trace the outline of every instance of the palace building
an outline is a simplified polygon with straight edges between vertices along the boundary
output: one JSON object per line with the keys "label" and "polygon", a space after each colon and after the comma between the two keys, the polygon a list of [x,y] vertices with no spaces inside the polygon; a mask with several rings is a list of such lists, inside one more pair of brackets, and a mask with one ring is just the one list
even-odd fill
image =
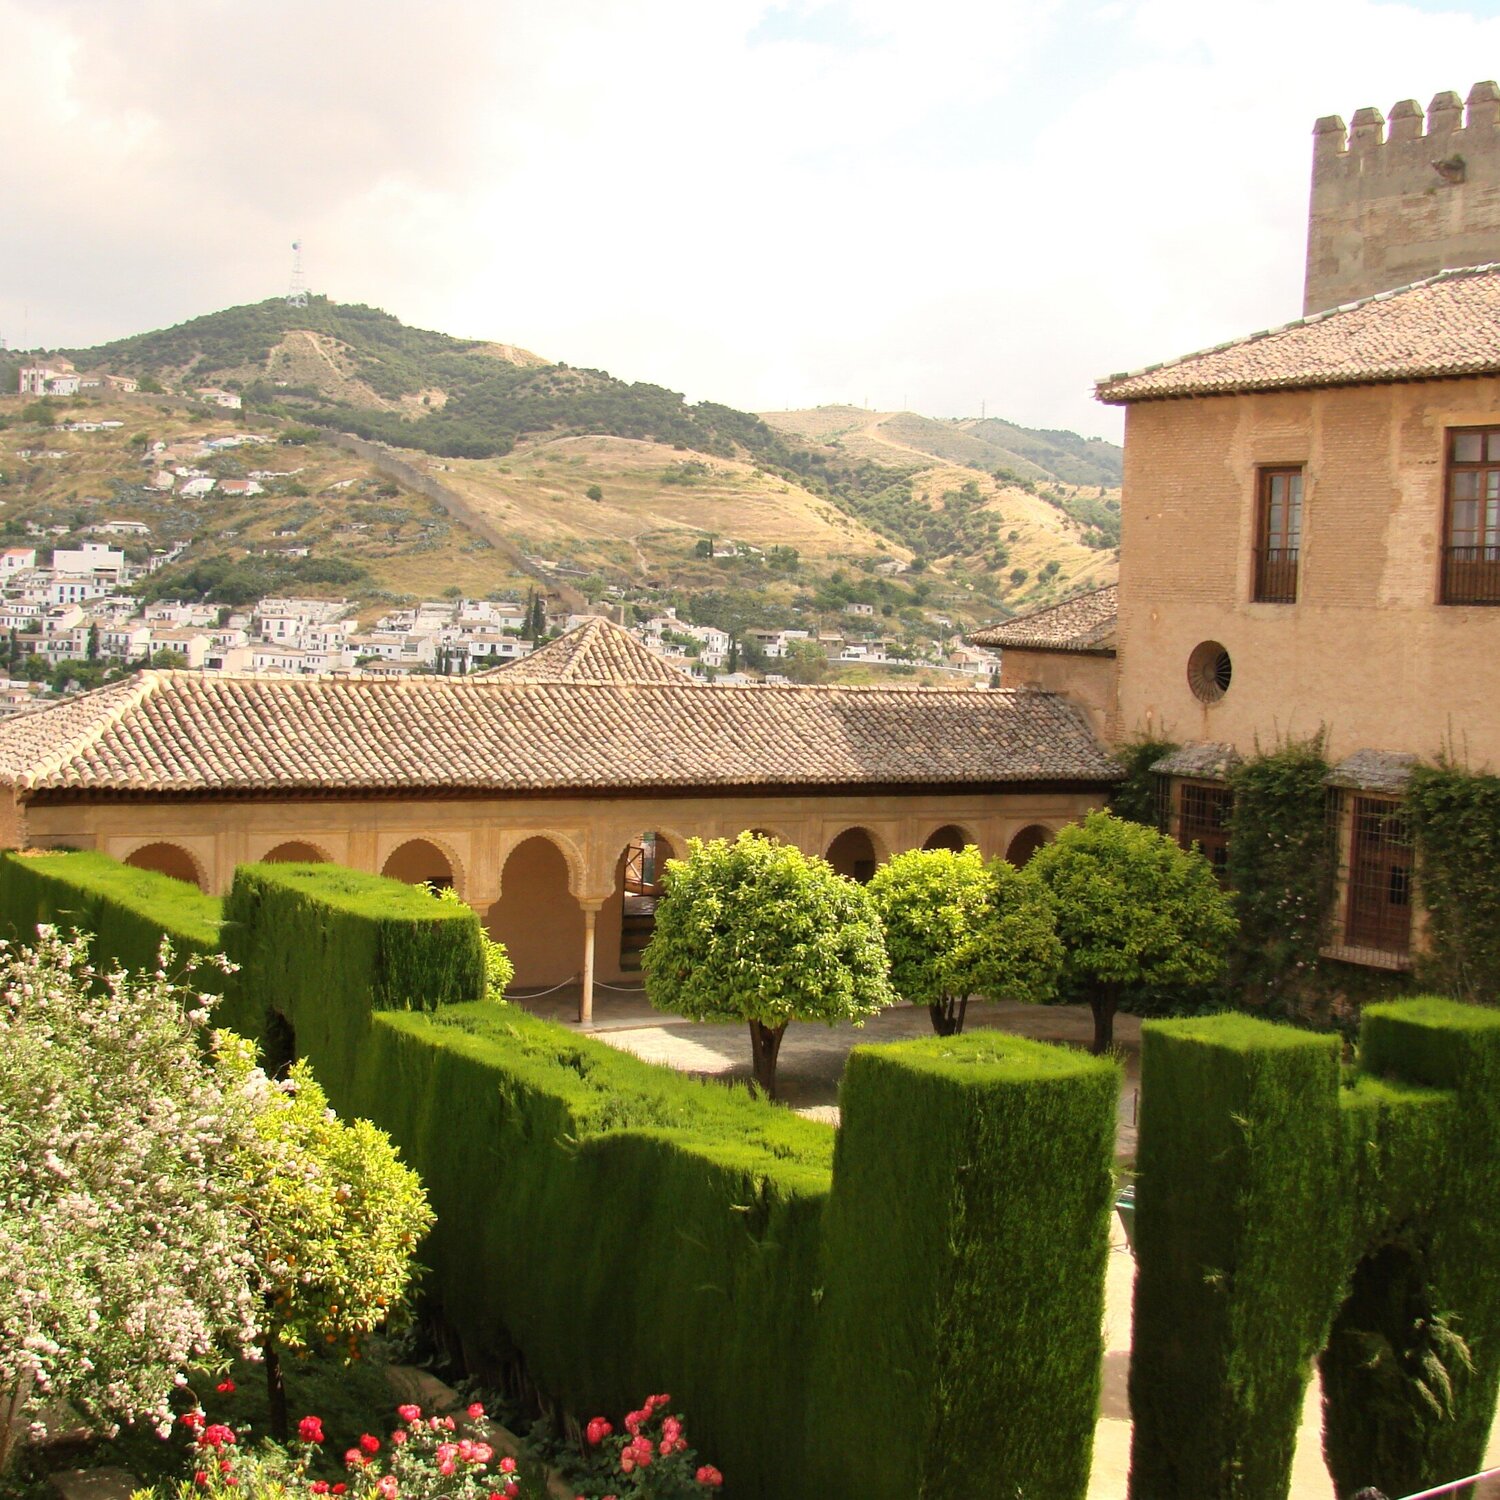
{"label": "palace building", "polygon": [[156,670],[0,725],[1,842],[11,847],[90,848],[224,892],[238,863],[261,860],[327,860],[416,882],[451,885],[508,947],[522,988],[580,980],[587,1013],[594,983],[632,974],[649,933],[662,863],[694,837],[732,836],[751,828],[788,840],[859,879],[899,849],[977,844],[986,855],[1023,855],[1105,798],[1120,772],[1077,709],[1055,693],[839,686],[719,686],[691,681],[608,620],[594,619],[515,664],[472,677],[236,677]]}

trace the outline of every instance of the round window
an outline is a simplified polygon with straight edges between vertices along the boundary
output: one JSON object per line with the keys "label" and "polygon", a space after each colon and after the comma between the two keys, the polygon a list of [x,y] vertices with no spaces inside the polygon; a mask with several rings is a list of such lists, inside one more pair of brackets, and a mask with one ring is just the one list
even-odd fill
{"label": "round window", "polygon": [[1225,695],[1232,680],[1232,661],[1226,648],[1216,641],[1207,641],[1199,644],[1190,655],[1187,668],[1188,683],[1195,696],[1205,704],[1217,704]]}

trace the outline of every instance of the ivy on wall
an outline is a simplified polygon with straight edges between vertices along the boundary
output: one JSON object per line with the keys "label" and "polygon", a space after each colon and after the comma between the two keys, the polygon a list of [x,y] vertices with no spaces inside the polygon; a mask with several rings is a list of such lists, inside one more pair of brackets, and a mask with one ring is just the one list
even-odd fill
{"label": "ivy on wall", "polygon": [[1445,762],[1413,768],[1406,796],[1416,846],[1419,888],[1428,923],[1419,976],[1425,986],[1465,1000],[1500,1004],[1500,776],[1471,772]]}
{"label": "ivy on wall", "polygon": [[1149,738],[1128,741],[1115,751],[1115,757],[1125,769],[1125,777],[1116,787],[1110,798],[1110,809],[1116,816],[1160,830],[1164,827],[1163,810],[1159,797],[1159,778],[1150,770],[1154,763],[1180,747],[1174,742]]}
{"label": "ivy on wall", "polygon": [[1290,742],[1239,764],[1228,781],[1234,798],[1229,823],[1227,874],[1241,928],[1229,975],[1235,1000],[1276,1015],[1305,1016],[1316,998],[1319,951],[1325,940],[1338,858],[1327,814],[1326,761],[1322,733],[1305,740]]}

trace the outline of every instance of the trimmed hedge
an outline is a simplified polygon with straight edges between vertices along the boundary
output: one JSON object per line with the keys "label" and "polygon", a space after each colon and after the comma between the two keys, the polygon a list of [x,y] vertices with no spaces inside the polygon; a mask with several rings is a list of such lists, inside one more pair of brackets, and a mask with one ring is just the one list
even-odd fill
{"label": "trimmed hedge", "polygon": [[814,1495],[971,1497],[1025,1495],[1030,1500],[1073,1500],[1086,1494],[1099,1392],[1118,1068],[1114,1061],[1023,1039],[982,1033],[853,1050],[839,1091],[843,1112],[823,1256],[822,1322],[810,1386],[809,1480]]}
{"label": "trimmed hedge", "polygon": [[321,1082],[334,1096],[368,1025],[371,1012],[473,1000],[486,993],[485,961],[477,916],[467,906],[439,901],[427,889],[324,863],[279,863],[239,866],[224,908],[226,952],[239,967],[235,997],[221,1015],[222,1023],[259,1041],[265,1039],[274,1012],[292,1026],[300,1053],[314,1060]]}
{"label": "trimmed hedge", "polygon": [[[93,956],[98,964],[115,963],[131,970],[155,970],[162,937],[169,938],[179,958],[218,954],[223,950],[221,900],[202,893],[196,886],[156,872],[133,868],[94,851],[25,854],[0,853],[0,935],[15,941],[29,942],[40,922],[94,934]],[[194,988],[211,993],[223,993],[228,976],[218,969],[204,966],[193,978]]]}
{"label": "trimmed hedge", "polygon": [[[1419,1000],[1367,1009],[1359,1073],[1342,1077],[1337,1040],[1240,1016],[1146,1024],[1143,1040],[1136,1230],[1137,1277],[1130,1391],[1135,1424],[1130,1494],[1138,1500],[1271,1500],[1287,1494],[1297,1425],[1311,1359],[1320,1355],[1326,1390],[1325,1450],[1341,1496],[1370,1484],[1397,1495],[1479,1468],[1500,1380],[1500,1268],[1491,1243],[1500,1204],[1500,1015],[1440,1000]],[[1477,1372],[1469,1377],[1453,1331],[1469,1344]]]}
{"label": "trimmed hedge", "polygon": [[[264,1031],[274,1013],[289,1022],[334,1106],[385,1128],[423,1178],[439,1223],[424,1247],[428,1293],[478,1373],[492,1373],[519,1350],[539,1387],[576,1414],[620,1413],[650,1390],[668,1389],[741,1497],[818,1500],[830,1495],[965,1497],[1018,1485],[1039,1499],[1082,1500],[1097,1387],[1117,1069],[1109,1062],[988,1034],[857,1051],[845,1084],[843,1137],[835,1160],[834,1131],[740,1091],[691,1080],[483,995],[483,956],[474,914],[406,886],[327,865],[243,867],[226,904],[223,938],[241,967],[235,986],[241,1023]],[[10,862],[0,868],[0,900],[23,904]],[[146,891],[142,911],[175,895],[168,880]]]}

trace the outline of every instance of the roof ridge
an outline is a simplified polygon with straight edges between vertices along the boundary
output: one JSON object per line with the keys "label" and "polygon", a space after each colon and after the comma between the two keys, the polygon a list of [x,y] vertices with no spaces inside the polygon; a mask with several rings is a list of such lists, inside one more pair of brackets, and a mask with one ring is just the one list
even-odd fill
{"label": "roof ridge", "polygon": [[1500,261],[1471,266],[1447,268],[1402,286],[1375,293],[1248,334],[1207,346],[1173,358],[1097,378],[1095,382],[1095,398],[1108,403],[1105,388],[1128,380],[1169,370],[1207,356],[1246,346],[1305,327],[1313,326],[1378,302],[1384,301],[1449,280],[1500,272]]}

